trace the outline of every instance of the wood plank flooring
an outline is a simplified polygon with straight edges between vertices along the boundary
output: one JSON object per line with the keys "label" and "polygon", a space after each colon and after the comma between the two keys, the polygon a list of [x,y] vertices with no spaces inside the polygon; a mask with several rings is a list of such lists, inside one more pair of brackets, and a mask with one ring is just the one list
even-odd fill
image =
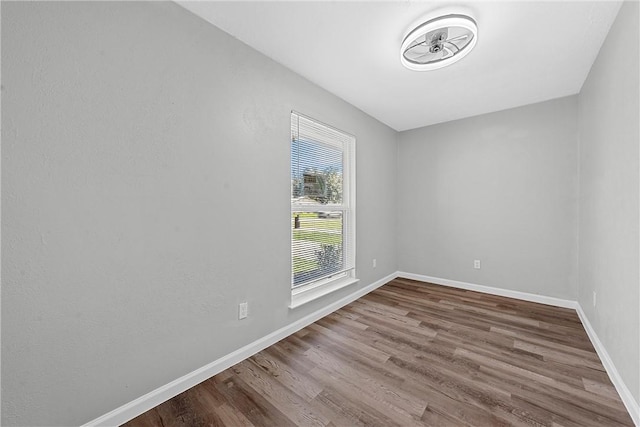
{"label": "wood plank flooring", "polygon": [[126,427],[173,426],[415,426],[634,426],[609,379],[574,310],[560,308],[403,279],[397,279],[244,361],[126,423]]}

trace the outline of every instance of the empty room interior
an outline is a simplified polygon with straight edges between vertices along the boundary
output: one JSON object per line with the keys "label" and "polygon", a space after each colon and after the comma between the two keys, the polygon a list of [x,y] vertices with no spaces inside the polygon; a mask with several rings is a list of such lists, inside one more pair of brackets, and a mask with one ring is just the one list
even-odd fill
{"label": "empty room interior", "polygon": [[1,422],[2,426],[563,426],[640,426],[640,68],[639,1],[460,2],[238,1],[1,1],[2,154]]}

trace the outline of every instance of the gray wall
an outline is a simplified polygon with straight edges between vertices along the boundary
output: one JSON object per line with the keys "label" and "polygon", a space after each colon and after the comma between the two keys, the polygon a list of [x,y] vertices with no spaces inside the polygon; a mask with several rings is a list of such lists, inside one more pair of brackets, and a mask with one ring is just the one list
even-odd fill
{"label": "gray wall", "polygon": [[[575,96],[403,132],[399,134],[398,223],[398,262],[400,271],[561,298],[575,299],[577,295],[576,250],[577,214],[577,100]],[[481,260],[481,270],[473,269],[474,258]]]}
{"label": "gray wall", "polygon": [[[626,1],[623,5],[581,91],[579,99],[580,116],[579,269],[579,302],[626,384],[637,401],[640,402],[639,298],[639,148],[640,142],[639,111],[639,3]],[[593,306],[592,299],[594,290],[597,294],[597,305]]]}
{"label": "gray wall", "polygon": [[[2,276],[2,425],[73,425],[82,424],[239,348],[397,270],[395,230],[396,132],[277,64],[176,5],[156,2],[62,3],[2,2]],[[292,311],[287,308],[290,298],[289,120],[291,108],[357,135],[357,269],[360,283]],[[249,319],[237,321],[237,303],[249,301]],[[370,268],[375,256],[378,269]]]}

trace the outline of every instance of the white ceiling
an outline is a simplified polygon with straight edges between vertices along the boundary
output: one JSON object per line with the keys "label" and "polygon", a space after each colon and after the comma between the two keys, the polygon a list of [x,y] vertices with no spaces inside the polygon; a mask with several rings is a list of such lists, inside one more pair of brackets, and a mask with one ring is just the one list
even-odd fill
{"label": "white ceiling", "polygon": [[[453,3],[433,2],[341,2],[201,1],[193,2],[177,1],[184,7],[259,51],[395,129],[400,131],[524,105],[578,93],[621,5],[619,1],[581,2],[556,1],[512,2],[469,1],[463,8],[452,8]],[[405,69],[401,64],[399,48],[405,35],[425,17],[441,12],[461,11],[472,15],[478,23],[478,42],[474,50],[460,62],[435,71],[418,72]]]}

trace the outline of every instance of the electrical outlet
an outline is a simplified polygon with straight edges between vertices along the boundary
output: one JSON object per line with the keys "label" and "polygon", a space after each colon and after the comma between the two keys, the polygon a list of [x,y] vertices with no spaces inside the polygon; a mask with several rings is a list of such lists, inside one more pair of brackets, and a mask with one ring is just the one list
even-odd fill
{"label": "electrical outlet", "polygon": [[480,260],[474,260],[474,269],[479,269],[481,268],[481,264]]}
{"label": "electrical outlet", "polygon": [[243,319],[247,317],[248,313],[248,304],[247,302],[243,302],[239,304],[238,311],[238,317],[239,319]]}
{"label": "electrical outlet", "polygon": [[373,259],[372,264],[373,268],[375,269],[377,266],[377,260],[375,259]]}
{"label": "electrical outlet", "polygon": [[596,298],[597,296],[596,291],[593,291],[593,307],[596,307],[597,300]]}

